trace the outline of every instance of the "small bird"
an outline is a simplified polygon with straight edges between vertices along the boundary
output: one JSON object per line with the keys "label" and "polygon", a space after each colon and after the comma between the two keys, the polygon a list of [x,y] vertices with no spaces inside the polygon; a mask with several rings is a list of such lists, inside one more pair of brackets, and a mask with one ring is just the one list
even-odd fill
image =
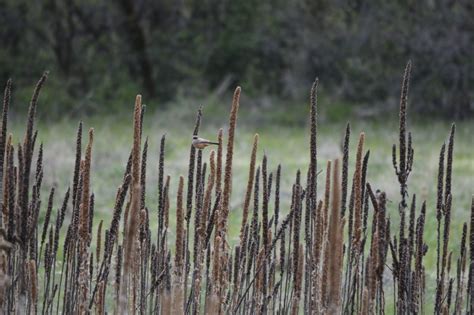
{"label": "small bird", "polygon": [[206,139],[200,138],[197,136],[193,136],[192,144],[195,148],[199,149],[203,149],[208,146],[211,145],[219,145],[219,143],[217,142],[212,142]]}

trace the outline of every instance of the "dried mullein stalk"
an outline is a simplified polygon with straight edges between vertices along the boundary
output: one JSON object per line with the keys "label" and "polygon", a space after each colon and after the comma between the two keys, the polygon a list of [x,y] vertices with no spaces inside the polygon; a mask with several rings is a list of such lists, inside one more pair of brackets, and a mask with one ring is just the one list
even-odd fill
{"label": "dried mullein stalk", "polygon": [[454,313],[457,314],[461,314],[464,298],[464,283],[465,279],[466,259],[466,251],[467,229],[467,223],[464,223],[463,226],[460,247],[460,254],[457,265],[456,288],[455,300]]}
{"label": "dried mullein stalk", "polygon": [[77,192],[79,183],[80,169],[81,160],[82,140],[82,129],[83,127],[82,120],[79,124],[76,137],[76,154],[74,170],[73,181],[73,197],[72,195],[73,210],[75,207],[75,203],[77,196]]}
{"label": "dried mullein stalk", "polygon": [[184,299],[183,274],[185,250],[184,245],[185,239],[184,220],[183,197],[184,178],[180,175],[177,197],[176,220],[176,236],[174,276],[174,280],[172,285],[173,289],[173,301],[172,306],[175,314],[179,314],[184,313]]}
{"label": "dried mullein stalk", "polygon": [[142,152],[141,169],[140,174],[141,176],[140,180],[140,184],[142,188],[141,192],[140,205],[140,209],[144,209],[145,207],[146,191],[146,168],[147,164],[148,146],[148,137],[147,137],[144,144]]}
{"label": "dried mullein stalk", "polygon": [[452,124],[451,130],[448,143],[446,160],[447,159],[446,163],[445,194],[445,198],[444,202],[447,203],[448,197],[451,193],[452,179],[452,173],[453,157],[455,134],[456,128],[455,124]]}
{"label": "dried mullein stalk", "polygon": [[42,249],[44,244],[49,226],[50,219],[51,215],[53,200],[55,191],[54,186],[51,190],[48,201],[48,205],[44,220],[42,232],[41,236],[41,240],[40,259],[41,257]]}
{"label": "dried mullein stalk", "polygon": [[365,134],[361,132],[359,139],[356,158],[356,168],[354,176],[354,225],[353,229],[354,233],[352,241],[352,248],[355,252],[356,256],[358,256],[360,252],[360,246],[362,239],[362,234],[361,236],[362,228],[362,185],[362,155],[365,138]]}
{"label": "dried mullein stalk", "polygon": [[0,134],[0,203],[3,203],[3,179],[5,162],[5,158],[7,134],[8,118],[8,114],[11,96],[11,89],[12,81],[13,80],[9,79],[5,87],[4,93],[2,114],[2,118]]}
{"label": "dried mullein stalk", "polygon": [[226,155],[226,159],[224,171],[224,185],[222,203],[222,215],[221,213],[222,221],[220,224],[220,229],[221,237],[223,237],[223,241],[225,241],[225,235],[227,231],[227,221],[229,213],[230,199],[231,192],[232,188],[232,169],[234,142],[235,131],[237,122],[237,117],[240,101],[241,88],[237,87],[234,93],[230,115],[229,119],[228,138]]}
{"label": "dried mullein stalk", "polygon": [[33,305],[33,313],[37,313],[38,290],[37,276],[36,264],[34,260],[30,260],[27,265],[27,268],[30,286],[30,291],[31,301]]}
{"label": "dried mullein stalk", "polygon": [[97,263],[98,265],[100,260],[101,254],[102,236],[102,231],[103,221],[102,219],[99,223],[97,230],[97,234],[96,251],[96,257]]}
{"label": "dried mullein stalk", "polygon": [[435,305],[435,311],[441,310],[444,304],[444,300],[443,295],[446,294],[445,288],[446,284],[446,275],[450,276],[449,275],[448,266],[448,250],[450,235],[451,214],[452,198],[449,194],[445,206],[445,219],[443,233],[442,251],[441,260],[440,273],[440,277],[439,281],[437,285]]}
{"label": "dried mullein stalk", "polygon": [[341,217],[344,217],[345,215],[347,199],[348,181],[348,176],[349,156],[349,152],[350,130],[350,125],[351,124],[347,123],[344,139],[342,151],[343,151],[342,168],[342,180],[341,203]]}
{"label": "dried mullein stalk", "polygon": [[317,77],[313,84],[311,89],[310,102],[310,166],[310,172],[309,176],[311,184],[309,187],[309,198],[311,201],[311,205],[313,209],[316,205],[317,195],[317,182],[316,178],[317,162],[317,117],[318,113],[317,112],[318,108],[317,103],[317,92],[319,81]]}
{"label": "dried mullein stalk", "polygon": [[133,256],[135,252],[135,242],[138,228],[140,199],[140,151],[141,141],[140,137],[141,105],[141,95],[137,95],[135,103],[134,122],[134,131],[132,157],[132,184],[130,210],[124,244],[125,242],[124,263],[124,274],[123,283],[121,286],[120,300],[121,308],[126,310],[129,307],[127,294],[129,281],[128,279],[131,275],[132,271],[132,266]]}
{"label": "dried mullein stalk", "polygon": [[160,142],[159,166],[158,167],[158,246],[160,246],[160,240],[163,229],[164,223],[164,184],[163,180],[164,176],[164,163],[165,145],[166,135],[163,135]]}
{"label": "dried mullein stalk", "polygon": [[343,246],[344,242],[343,235],[343,221],[340,216],[341,214],[340,208],[341,204],[340,168],[338,158],[334,162],[332,178],[332,193],[331,212],[329,220],[328,235],[329,255],[328,266],[329,264],[328,294],[326,302],[327,308],[330,313],[340,313],[341,297],[341,287],[343,260]]}
{"label": "dried mullein stalk", "polygon": [[79,234],[83,240],[89,240],[89,212],[90,184],[91,164],[92,156],[93,133],[93,129],[89,129],[89,142],[86,151],[84,163],[83,181],[82,190],[81,208],[80,212],[79,221]]}
{"label": "dried mullein stalk", "polygon": [[[34,135],[33,137],[34,129],[34,122],[36,115],[37,105],[40,92],[43,86],[46,81],[48,76],[48,72],[44,72],[42,76],[37,83],[35,87],[28,111],[28,118],[26,132],[24,139],[23,147],[25,159],[23,172],[21,175],[21,180],[19,198],[20,206],[23,210],[22,214],[26,214],[26,208],[28,205],[28,190],[30,178],[30,172],[32,160],[34,144]],[[25,216],[23,220],[27,219]]]}
{"label": "dried mullein stalk", "polygon": [[332,161],[327,161],[326,173],[325,190],[323,206],[321,215],[322,223],[322,229],[317,233],[321,233],[321,237],[323,244],[322,256],[321,283],[321,295],[320,297],[323,307],[326,307],[327,303],[326,303],[328,296],[328,290],[329,286],[322,284],[328,283],[329,262],[330,250],[328,242],[329,215],[329,211],[331,188],[331,173]]}
{"label": "dried mullein stalk", "polygon": [[[188,171],[187,193],[186,200],[186,212],[185,216],[186,224],[186,231],[185,252],[185,259],[186,263],[185,266],[184,289],[185,290],[184,295],[186,295],[188,276],[190,265],[188,264],[189,258],[189,240],[191,219],[193,204],[194,182],[194,178],[196,159],[196,149],[191,143],[190,148]],[[198,135],[202,117],[202,107],[199,107],[197,114],[196,121],[193,133],[193,137]]]}
{"label": "dried mullein stalk", "polygon": [[216,170],[216,185],[215,183],[216,189],[216,194],[220,193],[222,190],[221,191],[222,183],[222,166],[223,146],[223,130],[221,127],[218,132],[218,136],[217,137],[218,141],[217,158],[216,165],[217,163]]}
{"label": "dried mullein stalk", "polygon": [[441,239],[441,224],[444,213],[443,206],[444,208],[444,202],[443,198],[444,194],[443,192],[444,170],[445,148],[445,144],[443,144],[440,151],[438,167],[437,192],[436,216],[437,222],[437,250],[436,277],[437,281],[439,281],[440,273],[440,253],[441,247],[440,249]]}
{"label": "dried mullein stalk", "polygon": [[258,141],[259,137],[258,134],[255,134],[254,139],[250,161],[249,174],[244,202],[242,216],[242,221],[240,233],[240,244],[242,247],[243,239],[243,235],[244,229],[247,223],[248,216],[248,212],[251,196],[253,185],[253,181],[255,174],[255,166],[256,156],[258,145]]}
{"label": "dried mullein stalk", "polygon": [[89,193],[90,189],[90,181],[93,137],[93,129],[89,129],[89,140],[86,152],[83,169],[82,194],[79,217],[79,250],[78,255],[80,256],[79,277],[79,293],[78,308],[79,312],[86,312],[89,293],[89,282],[90,276],[88,262],[89,259],[88,248],[90,242],[91,236],[89,232],[90,217],[90,197]]}
{"label": "dried mullein stalk", "polygon": [[169,227],[169,209],[170,205],[169,194],[170,184],[171,176],[169,175],[167,175],[165,183],[164,192],[164,197],[163,195],[164,201],[164,208],[163,212],[164,219],[163,217],[164,224],[164,228],[166,231]]}
{"label": "dried mullein stalk", "polygon": [[[212,196],[212,191],[214,187],[215,181],[215,175],[216,171],[215,164],[215,152],[213,149],[210,154],[209,162],[210,166],[210,173],[208,177],[207,186],[204,194],[204,198],[202,208],[201,221],[200,225],[201,241],[205,242],[207,233],[207,227],[206,225],[208,221],[208,213],[210,213],[211,200]],[[203,251],[206,247],[206,243],[203,244]]]}
{"label": "dried mullein stalk", "polygon": [[[196,148],[192,145],[190,145],[190,155],[189,159],[188,178],[187,196],[186,205],[186,214],[185,218],[187,222],[187,230],[189,230],[189,223],[191,215],[192,208],[193,190],[194,180],[194,176]],[[202,115],[202,108],[199,108],[197,115],[193,136],[197,136],[199,131]]]}
{"label": "dried mullein stalk", "polygon": [[411,61],[409,61],[406,66],[403,78],[401,91],[400,102],[399,136],[399,161],[398,166],[396,160],[396,145],[393,146],[392,160],[398,180],[400,184],[400,191],[402,199],[401,203],[401,207],[406,208],[407,186],[407,181],[412,167],[413,159],[413,150],[411,146],[411,133],[408,134],[408,147],[407,144],[407,109],[408,89],[411,70]]}
{"label": "dried mullein stalk", "polygon": [[298,247],[298,257],[299,255],[298,263],[297,267],[295,271],[294,292],[294,296],[293,297],[291,313],[292,315],[296,315],[298,314],[299,306],[301,295],[302,284],[303,278],[303,271],[304,255],[303,246],[301,243]]}

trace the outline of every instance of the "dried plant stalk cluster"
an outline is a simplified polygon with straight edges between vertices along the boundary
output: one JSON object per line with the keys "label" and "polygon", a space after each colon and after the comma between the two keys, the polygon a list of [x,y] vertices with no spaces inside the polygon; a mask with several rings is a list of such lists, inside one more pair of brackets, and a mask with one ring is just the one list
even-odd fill
{"label": "dried plant stalk cluster", "polygon": [[[259,163],[259,135],[254,136],[243,204],[240,234],[234,248],[230,242],[228,225],[231,205],[234,148],[241,89],[237,88],[234,94],[227,133],[219,129],[217,150],[207,152],[190,147],[187,180],[182,175],[176,181],[165,175],[166,137],[162,136],[159,153],[157,205],[146,204],[146,182],[148,139],[143,142],[142,128],[145,110],[140,95],[136,97],[133,119],[133,139],[122,182],[118,187],[111,222],[101,221],[94,230],[94,194],[91,180],[94,132],[90,129],[84,153],[82,123],[78,125],[72,189],[68,188],[57,208],[55,189],[51,189],[47,203],[42,204],[43,146],[36,144],[35,118],[40,91],[47,77],[47,72],[39,80],[31,100],[23,143],[14,144],[7,128],[12,82],[8,81],[5,88],[0,139],[0,309],[2,313],[127,314],[141,313],[172,314],[274,314],[383,314],[390,307],[400,314],[422,313],[430,309],[426,301],[433,301],[435,314],[473,313],[474,286],[474,197],[471,209],[471,223],[465,223],[461,235],[451,233],[452,201],[452,177],[455,128],[453,124],[448,142],[442,145],[439,160],[436,212],[437,248],[429,251],[436,258],[436,283],[427,283],[424,260],[429,250],[424,239],[428,208],[426,202],[418,203],[415,194],[409,194],[408,179],[413,167],[414,153],[411,133],[407,131],[407,97],[411,63],[407,64],[403,80],[400,107],[399,144],[393,146],[393,164],[400,187],[398,213],[388,214],[386,193],[373,188],[367,175],[370,152],[366,150],[366,134],[360,133],[355,154],[355,170],[349,170],[351,129],[347,124],[342,154],[327,162],[319,195],[317,79],[311,89],[309,162],[305,178],[299,169],[288,191],[291,196],[290,209],[283,209],[280,205],[282,166],[270,167],[270,156],[263,155]],[[203,111],[199,109],[193,135],[198,135]],[[459,254],[454,254],[450,241],[459,238]],[[170,198],[170,185],[177,185],[177,199]],[[426,296],[428,286],[435,288],[434,297]],[[390,217],[399,216],[399,226],[392,225]],[[176,226],[169,226],[169,216],[176,216]],[[150,230],[152,220],[158,220],[156,232]],[[169,233],[175,233],[175,245],[169,242]],[[43,226],[37,225],[42,212]]]}

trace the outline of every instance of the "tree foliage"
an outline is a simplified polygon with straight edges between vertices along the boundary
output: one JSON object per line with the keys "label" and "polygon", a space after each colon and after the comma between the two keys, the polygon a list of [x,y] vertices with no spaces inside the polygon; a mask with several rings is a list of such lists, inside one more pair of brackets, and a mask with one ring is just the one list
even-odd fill
{"label": "tree foliage", "polygon": [[206,92],[242,83],[250,94],[268,94],[291,98],[301,98],[302,90],[316,75],[324,79],[325,87],[331,94],[351,103],[393,105],[396,98],[389,87],[397,84],[400,70],[409,58],[414,64],[413,105],[419,112],[453,116],[465,116],[474,112],[474,60],[472,56],[474,49],[474,6],[470,0],[450,1],[390,1],[368,2],[358,1],[260,0],[235,1],[225,0],[181,1],[121,0],[116,1],[96,0],[44,1],[4,0],[0,14],[0,78],[13,77],[19,86],[29,86],[31,79],[48,68],[63,91],[66,99],[88,99],[98,103],[111,102],[123,99],[130,89],[140,89],[149,99],[170,100],[185,86]]}

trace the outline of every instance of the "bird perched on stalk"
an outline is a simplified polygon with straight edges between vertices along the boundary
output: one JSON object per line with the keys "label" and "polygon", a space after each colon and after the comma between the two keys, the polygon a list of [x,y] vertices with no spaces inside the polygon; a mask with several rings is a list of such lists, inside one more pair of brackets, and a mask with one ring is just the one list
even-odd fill
{"label": "bird perched on stalk", "polygon": [[211,145],[219,145],[219,143],[217,142],[213,142],[206,139],[201,138],[197,136],[193,136],[192,144],[195,148],[199,149],[203,149],[208,146]]}

